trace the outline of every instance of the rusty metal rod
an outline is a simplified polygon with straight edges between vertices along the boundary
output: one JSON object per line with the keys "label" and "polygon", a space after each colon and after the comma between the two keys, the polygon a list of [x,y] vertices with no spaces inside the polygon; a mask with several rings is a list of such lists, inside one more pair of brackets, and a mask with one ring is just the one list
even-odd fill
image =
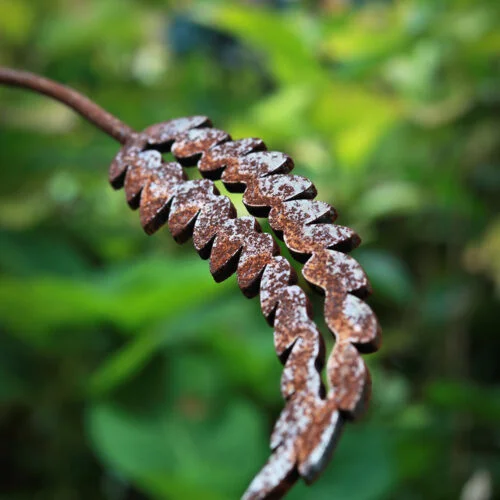
{"label": "rusty metal rod", "polygon": [[28,89],[50,97],[61,102],[71,108],[78,113],[88,121],[115,139],[123,145],[128,138],[136,133],[133,129],[114,116],[80,93],[66,86],[44,77],[28,72],[4,67],[0,67],[0,84]]}

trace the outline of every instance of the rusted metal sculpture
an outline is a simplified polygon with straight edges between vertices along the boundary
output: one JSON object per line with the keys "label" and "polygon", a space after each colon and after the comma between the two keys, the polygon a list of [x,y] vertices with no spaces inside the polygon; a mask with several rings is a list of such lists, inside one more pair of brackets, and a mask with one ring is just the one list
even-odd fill
{"label": "rusted metal sculpture", "polygon": [[[239,287],[248,298],[259,295],[263,314],[274,329],[275,349],[284,367],[280,390],[286,402],[271,436],[271,456],[242,497],[247,500],[281,498],[300,476],[311,483],[326,465],[345,421],[357,418],[366,406],[370,395],[370,375],[359,353],[372,352],[378,348],[380,340],[378,323],[372,311],[362,300],[369,292],[369,283],[359,264],[345,253],[360,244],[359,238],[351,229],[333,224],[337,215],[331,205],[315,200],[316,191],[309,179],[289,174],[293,167],[293,160],[284,153],[269,151],[260,139],[244,139],[233,141],[227,132],[213,128],[209,118],[198,116],[177,119],[154,125],[137,133],[71,89],[34,75],[0,68],[0,83],[28,87],[63,101],[123,144],[109,170],[109,180],[115,189],[124,188],[128,205],[139,210],[141,224],[149,235],[166,223],[175,240],[181,244],[192,237],[194,246],[202,258],[210,260],[210,271],[218,283],[236,272]],[[335,337],[335,344],[327,364],[328,391],[321,380],[325,349],[321,334],[312,319],[311,306],[306,294],[297,284],[297,276],[288,260],[279,255],[279,248],[272,236],[262,232],[258,221],[252,216],[238,217],[230,198],[220,195],[214,183],[220,178],[229,191],[244,193],[243,200],[251,215],[269,218],[270,226],[298,260],[305,263],[301,273],[313,287],[325,294],[324,312],[326,323]],[[198,166],[204,179],[188,180],[182,166]],[[167,162],[162,153],[172,153],[176,161]]]}

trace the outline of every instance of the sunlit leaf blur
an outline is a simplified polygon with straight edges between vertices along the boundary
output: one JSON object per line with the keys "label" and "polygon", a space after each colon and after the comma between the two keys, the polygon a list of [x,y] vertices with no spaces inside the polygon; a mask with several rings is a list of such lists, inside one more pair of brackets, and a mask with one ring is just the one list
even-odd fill
{"label": "sunlit leaf blur", "polygon": [[[136,129],[186,114],[205,114],[234,137],[262,136],[269,148],[286,152],[296,160],[296,172],[312,178],[322,199],[338,208],[340,224],[352,226],[364,239],[356,254],[371,279],[374,294],[370,301],[382,324],[385,342],[380,352],[367,358],[373,374],[373,403],[365,421],[348,427],[330,465],[314,487],[296,486],[289,499],[409,500],[438,499],[486,500],[500,497],[500,300],[500,4],[499,0],[241,1],[94,0],[63,2],[55,0],[1,0],[0,5],[0,64],[35,71],[80,89]],[[283,404],[279,391],[281,367],[273,351],[272,331],[261,316],[258,301],[244,299],[233,280],[217,286],[190,244],[177,247],[166,230],[147,238],[122,195],[107,184],[107,168],[119,145],[60,105],[30,93],[0,87],[0,500],[134,499],[227,500],[238,498],[269,455],[268,435]],[[230,195],[242,214],[241,196]],[[321,301],[313,303],[320,323]]]}

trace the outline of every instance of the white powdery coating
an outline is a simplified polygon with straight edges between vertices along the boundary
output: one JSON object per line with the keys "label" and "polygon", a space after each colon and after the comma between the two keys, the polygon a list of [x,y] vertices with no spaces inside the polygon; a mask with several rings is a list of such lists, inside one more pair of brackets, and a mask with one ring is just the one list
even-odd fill
{"label": "white powdery coating", "polygon": [[[353,383],[356,383],[358,397],[363,393],[364,386],[366,367],[356,348],[349,343],[342,344],[338,342],[335,346],[333,351],[328,361],[327,368],[328,377],[331,384],[331,390],[328,397],[338,400],[341,400],[352,392],[353,388]],[[335,380],[341,384],[334,385]]]}
{"label": "white powdery coating", "polygon": [[274,450],[283,444],[287,444],[291,439],[293,440],[296,438],[295,427],[290,424],[294,410],[293,405],[295,404],[294,400],[288,400],[275,423],[271,436],[270,445],[271,449]]}
{"label": "white powdery coating", "polygon": [[161,154],[155,150],[149,150],[138,154],[138,167],[143,168],[150,170],[159,168],[161,166],[162,158]]}
{"label": "white powdery coating", "polygon": [[295,426],[295,432],[296,436],[301,434],[310,427],[312,420],[312,409],[310,403],[308,405],[306,401],[299,401],[295,400],[293,407],[294,410],[293,415],[293,422]]}
{"label": "white powdery coating", "polygon": [[[287,320],[298,328],[300,326],[311,326],[313,323],[308,314],[307,307],[307,297],[304,291],[298,286],[294,285],[288,287],[284,292],[281,303],[276,313],[275,328],[277,329],[281,324],[282,311],[289,311],[291,316],[285,316]],[[291,303],[295,306],[292,308],[286,306],[287,303]]]}
{"label": "white powdery coating", "polygon": [[176,140],[176,145],[199,140],[202,141],[213,139],[218,140],[225,137],[229,137],[227,133],[219,129],[209,128],[196,128],[188,131],[182,134],[180,138]]}
{"label": "white powdery coating", "polygon": [[347,240],[352,236],[353,232],[348,228],[331,224],[314,224],[302,226],[298,235],[287,226],[284,229],[284,240],[288,248],[292,251],[300,253],[309,253],[325,248],[334,247]]}
{"label": "white powdery coating", "polygon": [[325,272],[333,276],[340,276],[344,282],[346,287],[352,289],[356,289],[364,287],[367,285],[367,279],[364,272],[358,262],[353,258],[343,253],[332,250],[327,250],[331,257],[327,260]]}
{"label": "white powdery coating", "polygon": [[165,184],[160,182],[160,183],[154,181],[149,184],[149,190],[152,196],[156,199],[168,195],[168,189],[166,185]]}
{"label": "white powdery coating", "polygon": [[176,193],[177,197],[188,195],[190,200],[182,199],[183,203],[188,203],[192,205],[204,205],[209,194],[213,193],[214,186],[212,181],[207,179],[197,179],[195,180],[186,181],[177,186]]}
{"label": "white powdery coating", "polygon": [[276,197],[281,200],[287,200],[300,194],[309,189],[312,185],[311,181],[301,176],[289,175],[282,175],[278,174],[265,177],[258,179],[258,188],[259,192],[268,197]]}
{"label": "white powdery coating", "polygon": [[126,161],[130,158],[136,158],[137,155],[142,152],[146,144],[146,140],[139,140],[141,139],[135,140],[135,139],[130,143],[126,143],[120,150],[117,156],[121,160]]}
{"label": "white powdery coating", "polygon": [[[313,224],[311,225],[306,225],[301,228],[301,234],[308,238],[316,240],[324,247],[342,242],[348,239],[352,236],[353,232],[351,229],[344,226],[340,226],[331,224]],[[320,240],[328,240],[325,242]]]}
{"label": "white powdery coating", "polygon": [[196,220],[193,232],[193,241],[196,249],[199,250],[203,247],[216,235],[223,223],[223,222],[231,219],[231,203],[228,197],[222,196],[215,196],[212,203],[208,203],[203,206],[202,210]]}
{"label": "white powdery coating", "polygon": [[261,288],[260,293],[260,298],[261,304],[266,302],[271,298],[268,288]]}
{"label": "white powdery coating", "polygon": [[224,160],[229,156],[235,156],[244,155],[252,150],[262,144],[262,140],[251,138],[247,138],[239,140],[227,142],[223,144],[212,146],[209,151],[211,159],[214,161],[220,161]]}
{"label": "white powdery coating", "polygon": [[287,162],[288,158],[284,153],[271,151],[260,151],[258,152],[250,153],[242,157],[239,161],[239,172],[244,175],[250,175],[255,174],[256,171],[260,172],[260,175],[268,175],[280,168]]}
{"label": "white powdery coating", "polygon": [[268,264],[266,267],[261,280],[260,289],[260,298],[261,308],[265,316],[268,317],[277,302],[279,294],[287,287],[292,275],[292,271],[291,266],[288,260],[281,256],[276,256],[272,263]]}
{"label": "white powdery coating", "polygon": [[241,256],[240,264],[244,263],[255,257],[261,257],[266,254],[272,254],[273,246],[273,240],[271,235],[266,233],[254,233],[248,238],[242,241],[244,247],[244,251]]}
{"label": "white powdery coating", "polygon": [[327,203],[315,200],[305,199],[307,200],[294,200],[288,201],[283,204],[283,215],[287,221],[309,224],[331,212],[333,212],[333,208]]}
{"label": "white powdery coating", "polygon": [[[227,212],[230,211],[231,203],[228,197],[218,195],[214,195],[216,196],[213,203],[209,203],[204,205],[203,210],[197,221],[197,225],[208,223],[212,224],[216,222],[220,226],[221,226],[228,221],[235,219],[233,218],[227,218]],[[226,217],[223,221],[221,221],[222,217]]]}
{"label": "white powdery coating", "polygon": [[296,353],[300,348],[303,342],[303,338],[298,338],[293,345],[292,350],[284,366],[281,378],[280,385],[282,396],[286,399],[289,397],[297,390],[295,376],[296,378],[296,371],[299,371],[304,368],[301,364],[298,368],[296,365]]}
{"label": "white powdery coating", "polygon": [[321,435],[320,441],[318,444],[309,455],[306,461],[300,466],[301,472],[307,473],[308,470],[315,469],[320,465],[329,449],[332,444],[332,442],[335,438],[335,434],[337,430],[337,425],[339,422],[339,411],[333,411],[331,417],[329,424]]}
{"label": "white powdery coating", "polygon": [[355,332],[360,333],[362,332],[362,325],[366,325],[368,320],[372,316],[372,312],[370,308],[363,301],[356,297],[352,295],[347,295],[343,305],[342,311],[345,317],[349,320],[352,327]]}
{"label": "white powdery coating", "polygon": [[[296,391],[301,390],[309,394],[313,395],[313,398],[319,398],[321,383],[321,378],[316,366],[315,360],[319,357],[319,333],[315,328],[314,335],[307,338],[299,337],[294,344],[291,352],[286,362],[281,380],[281,388],[283,396],[286,398],[290,396]],[[303,379],[305,383],[304,387],[297,387],[298,380]],[[306,358],[306,363],[304,363],[304,349],[307,354]]]}
{"label": "white powdery coating", "polygon": [[160,168],[155,171],[155,175],[149,185],[149,191],[154,198],[171,197],[176,191],[185,181],[183,177],[183,171],[181,166],[178,163],[172,162],[164,164]]}
{"label": "white powdery coating", "polygon": [[[275,282],[284,283],[289,280],[288,279],[290,275],[290,269],[288,261],[284,258],[280,256],[281,257],[276,257],[276,264],[268,265],[264,274],[262,278],[261,285],[261,292],[267,296],[269,296],[269,290],[275,288]],[[272,290],[276,293],[279,290]]]}
{"label": "white powdery coating", "polygon": [[256,147],[262,146],[264,142],[260,139],[252,138],[246,138],[233,141],[230,142],[225,145],[220,146],[222,150],[226,146],[233,149],[231,150],[239,154],[246,154],[251,151]]}
{"label": "white powdery coating", "polygon": [[120,163],[123,161],[124,157],[127,153],[129,150],[130,149],[126,146],[123,146],[116,155],[114,159],[115,162]]}
{"label": "white powdery coating", "polygon": [[118,175],[124,171],[130,164],[135,162],[139,153],[141,152],[144,145],[143,142],[139,145],[135,143],[131,143],[127,142],[119,151],[113,160],[110,170],[114,176]]}
{"label": "white powdery coating", "polygon": [[222,228],[220,232],[220,236],[226,239],[231,243],[237,243],[242,242],[242,238],[241,231],[246,229],[248,231],[253,230],[255,222],[254,218],[250,216],[245,216],[235,219],[230,219],[226,221],[222,224]]}
{"label": "white powdery coating", "polygon": [[[274,243],[271,235],[259,231],[259,226],[256,220],[250,216],[233,219],[227,219],[219,225],[220,230],[217,230],[217,235],[211,255],[211,263],[219,262],[213,266],[219,267],[221,258],[227,256],[227,251],[234,252],[240,248],[243,248],[238,263],[238,273],[246,265],[257,265],[259,273],[263,269],[266,263],[266,259],[272,258],[272,254],[274,247]],[[252,279],[256,277],[254,268],[254,275]]]}
{"label": "white powdery coating", "polygon": [[154,130],[155,126],[160,132],[155,138],[155,142],[166,142],[173,139],[175,135],[183,132],[189,129],[200,126],[208,120],[205,116],[193,116],[191,117],[183,117],[166,122],[163,124],[154,125],[146,129],[145,132],[147,135],[149,130]]}
{"label": "white powdery coating", "polygon": [[308,431],[311,431],[311,426],[314,422],[314,414],[319,413],[327,402],[320,400],[316,393],[313,394],[307,391],[302,391],[292,395],[286,406],[281,413],[274,427],[271,438],[271,448],[274,449],[283,444],[289,443],[291,441],[295,441],[300,437],[306,435]]}
{"label": "white powdery coating", "polygon": [[264,498],[265,493],[271,490],[280,484],[292,470],[295,465],[294,455],[293,450],[282,447],[277,449],[271,456],[266,464],[256,477],[254,478],[249,487],[243,496],[241,500],[248,500],[252,498]]}

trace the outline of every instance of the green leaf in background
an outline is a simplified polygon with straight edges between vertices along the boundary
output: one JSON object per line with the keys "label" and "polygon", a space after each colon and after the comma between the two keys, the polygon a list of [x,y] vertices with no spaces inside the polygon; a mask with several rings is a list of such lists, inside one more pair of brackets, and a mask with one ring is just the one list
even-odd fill
{"label": "green leaf in background", "polygon": [[498,387],[482,387],[468,383],[439,380],[437,380],[428,385],[426,392],[427,401],[438,409],[450,412],[454,412],[459,410],[465,414],[471,415],[482,421],[494,424],[500,422],[500,391]]}
{"label": "green leaf in background", "polygon": [[418,211],[423,207],[425,200],[424,195],[419,187],[409,183],[403,182],[386,182],[383,184],[374,186],[366,191],[355,210],[364,218],[373,219],[390,216],[409,215]]}
{"label": "green leaf in background", "polygon": [[[375,59],[380,65],[380,58],[390,58],[396,49],[402,46],[406,40],[407,34],[404,29],[404,19],[408,14],[408,5],[403,5],[397,10],[388,5],[381,3],[367,6],[367,10],[351,11],[342,22],[335,23],[334,29],[328,31],[329,36],[325,37],[323,45],[325,51],[333,57],[342,59],[344,61],[360,63],[369,59]],[[377,18],[377,22],[372,22],[373,18]],[[367,15],[367,11],[373,15]]]}
{"label": "green leaf in background", "polygon": [[143,13],[129,1],[106,0],[101,2],[94,2],[92,6],[84,4],[70,7],[75,15],[56,16],[45,21],[41,46],[41,50],[48,53],[53,57],[60,57],[89,48],[98,48],[100,40],[100,34],[105,32],[107,36],[108,47],[117,44],[121,46],[127,45],[132,48],[141,38],[141,34],[145,28]]}
{"label": "green leaf in background", "polygon": [[216,26],[234,35],[258,49],[265,55],[267,68],[279,82],[285,85],[294,84],[298,79],[302,82],[317,83],[324,80],[324,75],[316,58],[314,48],[314,40],[308,36],[314,32],[314,20],[291,14],[279,15],[271,10],[254,7],[241,7],[234,5],[226,6],[211,6],[207,8],[192,11],[194,18],[199,21],[211,26]]}
{"label": "green leaf in background", "polygon": [[[4,279],[0,284],[0,314],[4,324],[25,338],[36,343],[58,330],[77,324],[90,326],[104,322],[117,325],[132,333],[139,328],[194,306],[198,302],[205,302],[208,292],[214,296],[223,293],[228,284],[215,286],[205,263],[199,260],[176,261],[174,265],[166,259],[155,258],[111,269],[106,273],[99,273],[84,280],[45,276],[27,279]],[[27,315],[18,314],[20,310],[30,311]]]}
{"label": "green leaf in background", "polygon": [[[208,391],[197,396],[179,378],[173,378],[169,384],[182,386],[177,393],[179,398],[173,401],[173,406],[159,407],[155,415],[140,415],[106,403],[97,403],[88,409],[88,426],[91,439],[95,450],[112,469],[139,483],[145,489],[163,498],[180,499],[188,497],[197,498],[229,499],[237,497],[245,489],[245,483],[255,470],[256,465],[263,462],[266,457],[265,436],[262,419],[255,408],[235,398],[229,404],[216,408],[210,398],[216,397],[219,384],[208,387]],[[208,379],[197,377],[194,381],[197,390],[208,383]],[[177,377],[193,377],[183,370],[190,367],[181,363],[181,372],[175,372]],[[206,366],[201,365],[202,373],[210,374]],[[245,460],[240,459],[243,449],[245,454]],[[197,364],[204,361],[199,357]]]}
{"label": "green leaf in background", "polygon": [[375,500],[388,498],[396,480],[396,467],[392,457],[391,449],[393,445],[390,435],[385,428],[379,428],[372,426],[363,427],[359,425],[352,426],[348,425],[344,433],[330,465],[314,486],[309,489],[304,484],[300,484],[287,496],[293,500],[305,499],[316,500],[329,500],[333,498],[347,499],[352,498],[364,500]]}
{"label": "green leaf in background", "polygon": [[34,18],[33,12],[30,8],[27,1],[21,0],[3,0],[0,5],[0,41],[4,38],[16,44],[24,43],[31,29]]}
{"label": "green leaf in background", "polygon": [[357,259],[364,268],[369,277],[375,295],[379,298],[389,300],[397,304],[402,305],[406,304],[412,300],[415,292],[411,275],[406,265],[395,256],[381,250],[361,249],[355,253]]}
{"label": "green leaf in background", "polygon": [[83,253],[55,231],[44,230],[46,231],[0,232],[0,246],[2,250],[0,257],[0,269],[19,276],[47,275],[66,276],[82,276],[89,271],[89,266],[84,257]]}
{"label": "green leaf in background", "polygon": [[314,99],[314,95],[311,91],[310,87],[302,85],[290,85],[262,100],[249,111],[250,119],[235,119],[231,125],[236,137],[255,136],[267,136],[266,142],[273,148],[291,138],[296,136],[299,129],[302,133],[310,132],[304,119]]}
{"label": "green leaf in background", "polygon": [[89,380],[89,389],[91,396],[102,395],[125,383],[140,372],[153,356],[167,348],[195,343],[218,358],[233,383],[245,387],[268,401],[273,402],[279,393],[278,388],[268,384],[268,380],[273,379],[278,380],[280,376],[280,364],[272,348],[273,344],[272,331],[260,314],[258,302],[245,302],[243,297],[231,297],[225,294],[207,303],[195,304],[187,311],[183,310],[160,324],[133,337],[120,349],[108,357]]}
{"label": "green leaf in background", "polygon": [[[488,0],[323,1],[319,2],[198,0],[188,2],[97,0],[64,2],[56,0],[0,0],[0,64],[37,72],[79,89],[135,129],[183,115],[205,114],[235,138],[260,136],[269,148],[292,155],[298,174],[310,177],[318,189],[318,199],[332,203],[339,212],[338,223],[356,229],[365,243],[355,251],[375,291],[370,301],[383,330],[383,349],[365,358],[373,377],[373,396],[367,421],[347,426],[331,463],[313,487],[297,484],[289,499],[408,500],[468,499],[467,490],[480,469],[492,492],[474,500],[492,500],[499,496],[500,472],[498,437],[499,267],[500,64],[500,1]],[[233,279],[217,285],[189,243],[179,248],[165,231],[147,239],[121,193],[112,191],[106,180],[107,167],[120,146],[58,103],[15,89],[0,89],[0,500],[129,500],[232,500],[239,497],[268,456],[271,428],[284,403],[278,387],[283,368],[274,351],[273,332],[261,314],[258,299],[245,300]],[[311,296],[320,329],[326,333],[322,318],[323,298]],[[241,215],[246,212],[239,194],[230,194]]]}

